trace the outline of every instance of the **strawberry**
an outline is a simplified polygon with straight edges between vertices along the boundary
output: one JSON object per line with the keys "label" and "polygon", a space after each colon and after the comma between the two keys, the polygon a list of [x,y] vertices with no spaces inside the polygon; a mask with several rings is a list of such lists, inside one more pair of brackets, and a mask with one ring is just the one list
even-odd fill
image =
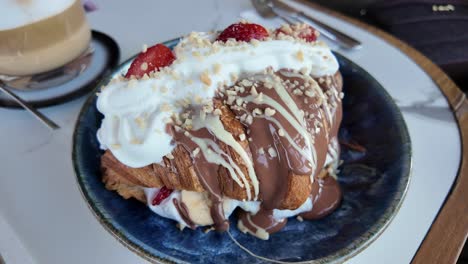
{"label": "strawberry", "polygon": [[173,190],[169,189],[164,186],[159,191],[155,196],[152,201],[152,204],[153,206],[158,205],[164,200],[168,197],[169,197]]}
{"label": "strawberry", "polygon": [[169,48],[162,44],[156,44],[138,55],[132,63],[127,72],[125,76],[127,78],[134,76],[140,78],[144,75],[156,70],[156,71],[163,67],[169,66],[175,59],[175,56]]}
{"label": "strawberry", "polygon": [[229,26],[221,32],[216,40],[225,42],[230,38],[234,39],[238,41],[249,41],[253,39],[261,40],[268,37],[268,31],[263,27],[261,25],[249,23],[237,23]]}
{"label": "strawberry", "polygon": [[295,25],[278,28],[275,32],[276,36],[280,33],[284,33],[283,34],[301,38],[307,41],[308,42],[312,42],[316,41],[319,34],[319,33],[316,29],[309,25],[302,24],[300,25]]}

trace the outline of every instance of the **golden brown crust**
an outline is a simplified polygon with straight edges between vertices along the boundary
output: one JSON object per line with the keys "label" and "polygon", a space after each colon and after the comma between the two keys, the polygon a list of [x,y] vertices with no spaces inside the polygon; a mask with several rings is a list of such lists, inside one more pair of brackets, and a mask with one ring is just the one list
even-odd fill
{"label": "golden brown crust", "polygon": [[[239,138],[241,134],[245,134],[245,127],[235,117],[234,113],[226,105],[222,105],[220,101],[215,101],[215,108],[220,109],[222,113],[220,119],[224,127],[244,149],[251,158],[251,155],[249,145],[247,140],[241,141]],[[235,182],[226,168],[222,166],[219,166],[218,173],[220,180],[222,193],[226,196],[238,200],[248,199],[246,190]],[[252,182],[249,176],[248,170],[244,160],[242,158],[233,148],[221,142],[220,143],[220,148],[231,156],[232,159],[239,167],[248,180],[250,186],[252,186]],[[254,191],[252,187],[251,192],[251,197],[254,197]]]}
{"label": "golden brown crust", "polygon": [[102,179],[105,185],[106,189],[113,191],[117,191],[123,198],[127,199],[131,198],[135,198],[141,202],[146,203],[146,197],[144,192],[142,188],[130,182],[125,178],[121,176],[114,171],[110,170],[106,170],[103,174],[103,178]]}
{"label": "golden brown crust", "polygon": [[306,201],[310,194],[312,189],[312,184],[309,175],[298,175],[293,173],[289,173],[288,180],[288,188],[286,197],[283,200],[281,204],[279,209],[287,209],[291,210],[296,209],[302,205]]}
{"label": "golden brown crust", "polygon": [[171,153],[174,158],[170,159],[166,157],[163,158],[163,163],[159,164],[154,164],[152,166],[156,176],[160,179],[164,186],[170,189],[195,191],[198,192],[203,192],[204,190],[195,171],[190,153],[181,145],[177,145]]}
{"label": "golden brown crust", "polygon": [[111,172],[119,174],[121,178],[125,179],[125,184],[131,184],[144,187],[162,187],[163,185],[159,178],[155,173],[151,166],[147,166],[140,168],[133,168],[129,167],[118,161],[115,157],[110,151],[106,151],[101,158],[101,169],[104,175]]}

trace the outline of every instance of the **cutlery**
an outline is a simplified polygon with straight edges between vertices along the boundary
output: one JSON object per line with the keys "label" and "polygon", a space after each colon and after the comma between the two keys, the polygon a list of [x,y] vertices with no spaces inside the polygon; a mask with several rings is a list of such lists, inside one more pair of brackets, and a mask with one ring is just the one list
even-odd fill
{"label": "cutlery", "polygon": [[32,114],[40,121],[47,126],[52,129],[55,130],[60,128],[57,124],[33,107],[23,100],[18,96],[7,88],[1,80],[0,82],[0,90],[2,91],[10,97],[21,106],[26,110]]}
{"label": "cutlery", "polygon": [[335,42],[341,47],[348,49],[358,49],[362,47],[361,43],[357,40],[334,28],[308,15],[301,11],[296,9],[281,1],[277,0],[251,0],[253,5],[256,10],[262,17],[267,18],[280,17],[288,23],[294,23],[303,22],[303,19],[312,24],[326,37]]}

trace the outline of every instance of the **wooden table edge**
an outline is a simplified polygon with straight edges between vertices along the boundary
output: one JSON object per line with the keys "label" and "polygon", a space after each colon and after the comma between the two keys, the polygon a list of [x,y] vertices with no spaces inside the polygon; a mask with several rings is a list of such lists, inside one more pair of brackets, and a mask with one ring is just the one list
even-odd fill
{"label": "wooden table edge", "polygon": [[458,174],[450,192],[424,239],[413,258],[412,263],[456,263],[468,235],[468,119],[468,102],[465,95],[459,88],[440,68],[424,55],[396,37],[375,27],[345,15],[306,0],[295,0],[298,2],[329,15],[336,17],[374,34],[400,50],[418,64],[432,79],[437,85],[447,99],[456,118],[462,143],[461,150],[462,155]]}

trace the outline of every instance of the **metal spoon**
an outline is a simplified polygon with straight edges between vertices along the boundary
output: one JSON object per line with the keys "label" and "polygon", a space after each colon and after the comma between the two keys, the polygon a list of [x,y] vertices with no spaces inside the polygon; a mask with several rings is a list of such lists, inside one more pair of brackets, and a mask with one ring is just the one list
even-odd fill
{"label": "metal spoon", "polygon": [[288,23],[290,24],[294,23],[303,22],[300,18],[305,18],[309,22],[313,24],[321,33],[329,39],[335,42],[340,46],[344,48],[351,49],[356,49],[361,47],[361,43],[355,39],[336,29],[308,15],[301,11],[297,10],[283,2],[278,0],[251,0],[252,3],[257,12],[263,17],[266,18],[280,17]]}
{"label": "metal spoon", "polygon": [[0,82],[0,90],[2,91],[9,96],[26,110],[32,114],[45,125],[54,130],[61,128],[54,122],[37,110],[24,101],[14,93],[7,88],[1,80]]}
{"label": "metal spoon", "polygon": [[296,22],[298,21],[293,21],[293,20],[285,16],[284,16],[280,13],[276,13],[272,6],[271,5],[270,1],[260,0],[251,0],[252,3],[257,12],[263,17],[266,18],[273,18],[278,16],[286,22],[290,24],[298,23]]}

